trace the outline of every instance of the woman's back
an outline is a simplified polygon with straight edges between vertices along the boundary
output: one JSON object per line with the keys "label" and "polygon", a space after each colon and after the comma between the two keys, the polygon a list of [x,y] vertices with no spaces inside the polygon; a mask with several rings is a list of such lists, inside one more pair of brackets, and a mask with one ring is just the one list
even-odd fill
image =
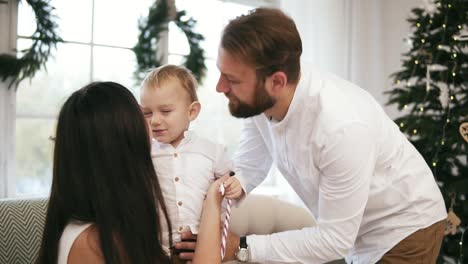
{"label": "woman's back", "polygon": [[[97,235],[96,229],[92,227],[91,223],[84,223],[73,221],[66,226],[63,232],[59,242],[58,258],[57,262],[58,264],[77,263],[76,261],[78,260],[82,263],[91,263],[85,260],[90,258],[86,256],[92,252],[93,245],[96,246],[97,238],[96,233]],[[98,263],[95,261],[91,262],[94,263]],[[79,256],[80,259],[75,258]],[[90,234],[93,232],[95,234]]]}
{"label": "woman's back", "polygon": [[65,102],[59,114],[55,138],[53,176],[51,193],[38,263],[56,263],[74,255],[74,245],[78,245],[79,251],[89,245],[85,243],[80,245],[83,230],[69,223],[76,221],[91,223],[99,231],[86,237],[94,239],[105,263],[168,263],[169,259],[165,254],[159,242],[161,220],[169,223],[164,203],[151,159],[150,150],[150,142],[145,120],[138,104],[130,91],[117,83],[109,82],[92,83],[73,93]]}

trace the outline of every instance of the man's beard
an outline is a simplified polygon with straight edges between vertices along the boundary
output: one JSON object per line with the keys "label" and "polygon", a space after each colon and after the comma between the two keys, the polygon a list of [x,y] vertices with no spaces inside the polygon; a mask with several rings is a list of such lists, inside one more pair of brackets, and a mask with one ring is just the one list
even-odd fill
{"label": "man's beard", "polygon": [[266,110],[272,107],[277,101],[266,92],[264,82],[258,82],[255,90],[254,97],[253,106],[241,101],[236,97],[234,96],[229,99],[229,109],[232,116],[239,118],[246,118],[258,115],[262,113]]}

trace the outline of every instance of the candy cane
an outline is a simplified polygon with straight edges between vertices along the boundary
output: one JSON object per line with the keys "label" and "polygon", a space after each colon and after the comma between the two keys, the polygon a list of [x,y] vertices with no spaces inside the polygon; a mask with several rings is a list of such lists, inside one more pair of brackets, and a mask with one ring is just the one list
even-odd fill
{"label": "candy cane", "polygon": [[[225,255],[226,249],[226,243],[227,235],[230,219],[231,211],[231,207],[232,203],[231,199],[227,199],[227,205],[225,219],[223,225],[222,237],[221,244],[221,259],[223,259]],[[224,195],[225,189],[222,183],[220,186],[220,190],[219,190],[222,195]]]}

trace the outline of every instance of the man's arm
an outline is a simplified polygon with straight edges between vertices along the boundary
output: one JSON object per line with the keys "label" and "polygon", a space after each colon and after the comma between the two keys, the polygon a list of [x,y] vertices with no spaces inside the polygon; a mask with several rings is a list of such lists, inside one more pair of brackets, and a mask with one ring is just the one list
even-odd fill
{"label": "man's arm", "polygon": [[261,134],[256,124],[254,118],[249,118],[244,121],[244,124],[239,145],[233,159],[234,169],[237,179],[239,179],[240,183],[246,194],[250,193],[257,186],[265,179],[272,165],[272,157]]}
{"label": "man's arm", "polygon": [[248,236],[247,241],[251,255],[251,261],[260,263],[273,261],[282,262],[321,263],[344,257],[354,245],[367,201],[369,192],[370,179],[373,174],[376,154],[375,137],[365,125],[358,123],[352,123],[331,133],[320,153],[313,153],[320,156],[318,165],[321,175],[319,190],[319,206],[316,226],[299,230],[283,232],[264,236]]}

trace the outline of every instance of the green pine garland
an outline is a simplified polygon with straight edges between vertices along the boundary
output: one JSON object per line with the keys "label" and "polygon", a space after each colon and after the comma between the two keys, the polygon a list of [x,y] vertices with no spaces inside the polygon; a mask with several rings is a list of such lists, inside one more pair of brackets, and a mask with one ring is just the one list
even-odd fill
{"label": "green pine garland", "polygon": [[31,38],[33,42],[30,48],[23,50],[24,54],[21,58],[17,58],[16,55],[5,54],[0,54],[0,80],[5,81],[9,78],[13,78],[7,88],[13,87],[13,85],[17,87],[20,82],[25,79],[34,77],[35,73],[43,67],[45,67],[47,61],[50,56],[52,49],[55,48],[57,43],[62,42],[62,40],[57,33],[58,26],[56,22],[57,16],[53,15],[52,12],[55,8],[49,4],[49,1],[45,0],[25,0],[31,7],[36,17],[37,27]]}
{"label": "green pine garland", "polygon": [[205,39],[202,35],[193,31],[196,22],[193,18],[185,19],[186,11],[178,11],[172,20],[169,15],[169,8],[167,0],[157,0],[150,9],[148,17],[140,20],[139,25],[140,32],[137,43],[133,50],[136,56],[137,62],[137,68],[135,75],[137,81],[141,81],[144,77],[149,69],[155,68],[162,65],[156,58],[157,50],[156,44],[160,34],[161,33],[168,30],[168,22],[173,21],[183,31],[187,38],[190,48],[190,52],[185,59],[184,66],[190,70],[200,84],[206,72],[204,51],[199,43]]}

